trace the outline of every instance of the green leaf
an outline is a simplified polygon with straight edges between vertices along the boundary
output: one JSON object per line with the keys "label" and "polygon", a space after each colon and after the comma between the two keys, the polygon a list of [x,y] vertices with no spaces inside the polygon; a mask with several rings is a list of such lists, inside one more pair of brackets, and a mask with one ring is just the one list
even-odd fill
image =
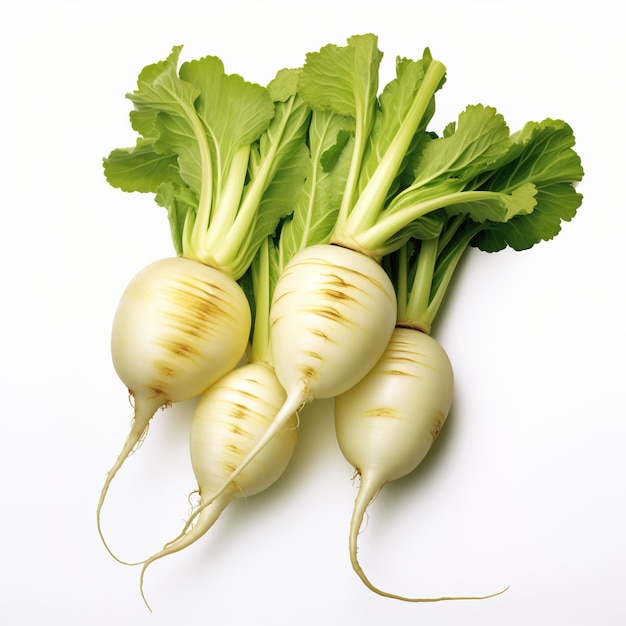
{"label": "green leaf", "polygon": [[[373,128],[368,140],[367,152],[361,172],[361,178],[367,180],[378,165],[382,156],[392,143],[411,107],[412,103],[424,77],[424,68],[422,62],[399,58],[396,63],[396,77],[385,86],[379,98],[379,106],[376,110]],[[423,120],[422,127],[426,124],[428,120]]]}
{"label": "green leaf", "polygon": [[147,66],[139,73],[136,90],[127,95],[135,107],[130,116],[132,128],[140,135],[135,148],[113,150],[104,162],[105,174],[111,184],[128,191],[153,192],[158,204],[167,208],[173,242],[177,253],[217,267],[237,278],[245,272],[263,238],[275,229],[279,219],[291,211],[306,170],[306,127],[311,110],[303,103],[295,104],[299,70],[281,70],[269,89],[246,81],[238,74],[226,74],[221,60],[214,55],[177,65],[182,47],[178,46],[162,61]]}
{"label": "green leaf", "polygon": [[178,172],[181,178],[200,196],[203,185],[203,176],[200,150],[206,147],[206,139],[202,135],[202,130],[195,109],[195,101],[199,93],[192,85],[182,82],[177,73],[177,66],[181,47],[175,47],[170,55],[163,61],[146,67],[139,75],[136,90],[126,96],[133,102],[135,109],[131,114],[131,122],[135,130],[151,141],[153,149],[156,153],[176,158]]}
{"label": "green leaf", "polygon": [[177,255],[182,255],[184,250],[183,238],[185,229],[185,224],[190,218],[190,216],[195,216],[195,210],[197,206],[197,197],[191,189],[183,184],[177,184],[173,182],[163,182],[159,187],[155,196],[155,200],[157,204],[167,209],[172,241]]}
{"label": "green leaf", "polygon": [[349,126],[348,118],[342,118],[341,116],[337,116],[337,120],[342,127],[337,134],[336,141],[321,154],[319,160],[324,172],[330,172],[337,164],[341,156],[346,154],[347,149],[346,147],[352,136],[349,130],[346,130]]}
{"label": "green leaf", "polygon": [[285,220],[280,232],[280,257],[283,267],[299,250],[312,245],[328,242],[334,228],[347,178],[352,150],[351,145],[345,146],[350,135],[345,131],[345,126],[350,124],[348,119],[328,111],[313,111],[309,130],[309,139],[310,153],[307,157],[306,182],[294,205],[293,214]]}
{"label": "green leaf", "polygon": [[562,182],[542,187],[536,193],[537,205],[531,214],[518,216],[505,223],[485,223],[484,227],[470,243],[484,251],[493,252],[501,250],[508,246],[515,250],[525,250],[540,242],[552,239],[560,232],[562,221],[570,221],[575,215],[582,201],[582,195],[578,193],[569,182]]}
{"label": "green leaf", "polygon": [[307,171],[309,155],[307,144],[307,133],[311,112],[307,104],[296,94],[284,102],[277,102],[275,115],[270,126],[255,146],[250,160],[249,181],[245,189],[240,212],[233,224],[232,231],[237,232],[242,222],[245,226],[248,212],[258,206],[255,212],[254,222],[248,230],[246,235],[238,252],[233,246],[233,255],[230,262],[238,268],[237,273],[244,271],[251,263],[257,249],[267,237],[275,232],[280,219],[292,213],[305,182]]}
{"label": "green leaf", "polygon": [[536,198],[537,188],[533,183],[527,182],[514,189],[510,193],[502,192],[474,192],[470,191],[457,194],[461,201],[446,206],[446,212],[451,215],[467,214],[468,218],[479,223],[490,221],[501,223],[507,222],[515,216],[525,216],[529,214],[535,209],[537,202]]}
{"label": "green leaf", "polygon": [[509,246],[517,250],[526,249],[543,240],[550,240],[560,232],[562,221],[569,221],[574,217],[582,201],[582,195],[576,191],[575,184],[582,179],[584,173],[579,157],[573,148],[575,141],[572,128],[563,121],[549,119],[539,123],[529,123],[514,138],[513,159],[497,171],[483,184],[481,188],[507,191],[518,189],[531,182],[536,186],[536,206],[531,214],[518,216],[503,224],[486,224],[482,232],[471,243],[484,250],[495,251]]}
{"label": "green leaf", "polygon": [[245,82],[241,76],[225,74],[223,64],[219,58],[211,56],[182,64],[179,76],[176,72],[176,55],[170,57],[171,62],[162,64],[160,74],[154,70],[140,76],[137,90],[129,96],[139,111],[158,111],[153,130],[158,135],[153,144],[158,151],[177,154],[181,178],[200,196],[204,193],[204,203],[212,208],[221,198],[234,158],[241,146],[251,144],[267,127],[274,113],[273,102],[264,87]]}
{"label": "green leaf", "polygon": [[511,149],[511,141],[508,127],[504,119],[494,108],[481,105],[468,106],[459,116],[457,124],[448,125],[443,137],[423,144],[423,148],[414,166],[415,179],[410,186],[415,188],[442,179],[451,178],[468,181],[498,163]]}
{"label": "green leaf", "polygon": [[[378,103],[372,105],[373,123],[367,132],[362,132],[357,119],[355,130],[355,149],[346,191],[332,240],[336,243],[355,247],[369,254],[377,255],[377,247],[370,248],[366,242],[369,230],[376,227],[387,202],[393,194],[397,193],[402,183],[404,170],[411,160],[411,156],[420,144],[425,128],[434,111],[434,96],[445,80],[445,66],[432,58],[427,49],[421,60],[398,59],[396,66],[396,78],[385,87]],[[387,240],[407,224],[401,224],[386,235]]]}
{"label": "green leaf", "polygon": [[271,80],[267,87],[270,96],[274,102],[284,102],[297,94],[299,78],[301,73],[300,69],[285,68],[278,71],[274,79]]}
{"label": "green leaf", "polygon": [[415,162],[416,181],[396,195],[382,213],[377,224],[358,241],[368,248],[386,254],[392,251],[395,233],[431,212],[444,208],[449,216],[465,215],[467,220],[481,226],[473,244],[493,251],[509,245],[518,249],[523,249],[558,234],[562,220],[572,218],[581,201],[573,186],[583,175],[580,159],[573,148],[575,142],[571,128],[562,121],[552,119],[529,123],[518,133],[510,137],[505,134],[506,125],[493,109],[480,105],[469,108],[459,116],[459,124],[447,127],[443,138],[424,141],[420,153]]}
{"label": "green leaf", "polygon": [[377,47],[377,37],[371,34],[352,36],[347,41],[348,46],[338,46],[331,44],[325,46],[318,52],[311,52],[306,55],[306,61],[300,79],[298,88],[301,96],[314,109],[322,111],[329,110],[344,116],[349,116],[357,120],[357,125],[362,127],[364,132],[368,132],[372,122],[377,99],[379,66],[383,56]]}
{"label": "green leaf", "polygon": [[139,138],[135,147],[115,149],[103,160],[104,174],[109,184],[126,192],[156,193],[160,185],[165,181],[174,182],[180,180],[177,168],[177,160],[176,155],[170,153],[160,154],[154,151],[151,141]]}
{"label": "green leaf", "polygon": [[447,218],[444,209],[433,212],[411,222],[406,226],[390,237],[385,243],[386,248],[390,250],[396,250],[405,245],[411,240],[426,240],[435,238],[439,236]]}
{"label": "green leaf", "polygon": [[377,37],[371,34],[349,37],[346,46],[327,45],[319,51],[307,54],[298,85],[299,94],[314,110],[331,112],[354,120],[354,140],[349,174],[347,178],[339,216],[340,224],[346,219],[356,200],[356,187],[363,157],[378,105],[379,68],[383,56],[377,46]]}
{"label": "green leaf", "polygon": [[246,81],[238,74],[225,74],[223,64],[218,57],[208,56],[201,59],[183,63],[180,69],[180,78],[194,86],[199,94],[195,103],[195,109],[204,126],[206,133],[219,152],[220,162],[224,161],[226,169],[231,156],[239,146],[250,144],[259,138],[267,128],[274,115],[274,105],[270,94],[266,88]]}
{"label": "green leaf", "polygon": [[562,120],[547,119],[541,122],[528,122],[521,131],[513,135],[511,149],[507,159],[482,186],[483,188],[503,190],[512,189],[526,182],[532,182],[538,186],[564,181],[573,182],[580,181],[584,174],[579,155],[573,150],[575,143],[574,135],[570,126]]}

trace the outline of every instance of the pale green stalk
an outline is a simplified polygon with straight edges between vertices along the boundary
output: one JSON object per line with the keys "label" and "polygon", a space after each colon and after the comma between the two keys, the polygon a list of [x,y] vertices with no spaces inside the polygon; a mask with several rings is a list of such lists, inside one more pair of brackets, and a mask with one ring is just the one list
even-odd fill
{"label": "pale green stalk", "polygon": [[410,223],[436,210],[457,204],[483,200],[490,200],[502,197],[502,193],[490,191],[463,191],[437,197],[411,205],[393,213],[385,215],[374,225],[366,231],[354,238],[366,250],[380,251],[388,239]]}
{"label": "pale green stalk", "polygon": [[253,325],[251,348],[251,361],[265,363],[272,366],[272,359],[269,338],[269,314],[271,302],[272,285],[270,265],[269,240],[267,237],[261,245],[251,266],[255,309],[255,314]]}
{"label": "pale green stalk", "polygon": [[376,224],[389,189],[398,172],[419,125],[441,81],[445,75],[446,69],[441,62],[433,60],[429,65],[416,97],[412,103],[410,110],[398,132],[395,136],[376,169],[346,220],[345,226],[339,225],[336,231],[338,239],[344,236],[361,241],[360,234],[365,233]]}
{"label": "pale green stalk", "polygon": [[223,242],[227,235],[232,234],[233,220],[237,213],[240,203],[248,168],[250,155],[250,145],[242,145],[234,154],[228,174],[220,195],[216,200],[216,207],[212,221],[199,222],[197,218],[193,233],[197,232],[197,237],[194,241],[194,245],[198,250],[203,249],[209,252],[217,247],[217,242]]}
{"label": "pale green stalk", "polygon": [[183,101],[177,100],[182,108],[186,113],[194,132],[194,136],[197,142],[200,155],[201,170],[204,174],[203,183],[200,190],[200,195],[198,203],[198,208],[193,223],[193,230],[190,232],[188,240],[192,246],[197,247],[201,245],[203,230],[197,227],[196,224],[202,224],[204,231],[211,220],[213,193],[213,165],[207,139],[204,128],[195,111],[190,109]]}
{"label": "pale green stalk", "polygon": [[363,121],[363,116],[357,106],[355,140],[353,154],[347,178],[345,191],[343,195],[334,231],[340,233],[344,231],[347,222],[355,205],[354,200],[355,192],[362,164],[363,156],[367,142],[367,130]]}
{"label": "pale green stalk", "polygon": [[419,256],[416,271],[406,308],[407,321],[417,322],[430,329],[430,323],[424,319],[425,314],[429,304],[433,278],[437,259],[438,243],[438,238],[423,240],[420,245]]}
{"label": "pale green stalk", "polygon": [[397,272],[397,279],[394,285],[396,293],[397,303],[397,317],[398,321],[407,320],[408,286],[408,255],[407,246],[402,246],[397,252],[398,261]]}
{"label": "pale green stalk", "polygon": [[427,327],[431,328],[443,302],[455,270],[467,247],[467,243],[456,250],[454,255],[450,258],[443,276],[439,283],[438,287],[432,296],[428,305],[421,316],[422,323]]}

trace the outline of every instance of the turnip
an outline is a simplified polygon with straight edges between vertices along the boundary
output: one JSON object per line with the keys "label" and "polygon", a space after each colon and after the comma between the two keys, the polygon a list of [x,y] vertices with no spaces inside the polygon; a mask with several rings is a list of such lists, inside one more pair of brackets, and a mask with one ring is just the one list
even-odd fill
{"label": "turnip", "polygon": [[281,430],[225,490],[207,506],[203,506],[207,495],[212,495],[259,440],[273,419],[276,412],[284,402],[285,394],[270,365],[259,362],[250,362],[229,372],[201,396],[193,416],[190,435],[191,462],[198,486],[200,512],[193,525],[186,526],[184,532],[143,563],[140,580],[143,598],[143,581],[146,568],[156,560],[184,549],[198,540],[213,526],[229,503],[238,498],[248,498],[268,488],[282,475],[288,464],[297,441],[297,420],[293,415]]}
{"label": "turnip", "polygon": [[572,219],[582,199],[573,187],[583,174],[570,126],[556,119],[526,124],[521,131],[511,136],[501,116],[487,106],[470,106],[459,116],[458,123],[447,126],[442,137],[426,137],[408,159],[405,180],[412,181],[387,202],[386,215],[360,239],[362,243],[376,241],[388,228],[408,214],[421,214],[408,230],[414,237],[384,256],[383,263],[393,280],[398,307],[397,324],[385,354],[362,381],[335,399],[336,432],[340,448],[362,479],[350,523],[349,546],[351,565],[368,588],[384,596],[409,601],[428,601],[457,598],[411,598],[387,592],[375,587],[365,575],[357,559],[357,538],[367,506],[384,485],[413,471],[426,455],[448,415],[453,393],[453,372],[445,351],[429,332],[449,289],[456,267],[470,245],[492,253],[507,247],[522,251],[559,233],[561,221]]}
{"label": "turnip", "polygon": [[[334,137],[334,143],[317,157],[313,156],[314,167],[327,171],[339,170],[343,185],[338,207],[322,207],[324,224],[330,223],[327,236],[314,244],[310,243],[288,257],[275,288],[271,305],[269,335],[275,372],[287,394],[286,401],[262,439],[215,493],[216,499],[295,412],[311,400],[335,397],[356,384],[374,365],[385,349],[396,322],[396,299],[392,283],[381,265],[378,246],[367,248],[358,244],[354,235],[367,231],[370,225],[361,220],[363,210],[374,216],[379,212],[402,167],[414,137],[432,113],[432,99],[444,76],[445,67],[427,56],[421,61],[412,63],[409,71],[400,70],[399,80],[405,91],[396,94],[398,110],[391,120],[382,114],[377,100],[379,53],[375,36],[367,35],[349,39],[346,48],[330,46],[308,56],[298,83],[298,94],[318,113],[340,125]],[[350,220],[354,205],[363,206],[354,225]]]}
{"label": "turnip", "polygon": [[[397,293],[398,321],[383,355],[371,371],[355,386],[335,398],[335,430],[340,449],[347,461],[354,467],[360,482],[350,525],[349,540],[349,553],[353,569],[368,588],[382,596],[413,602],[454,599],[448,596],[437,598],[410,598],[384,591],[373,585],[365,574],[357,558],[357,541],[366,510],[383,486],[412,472],[426,456],[447,418],[453,400],[454,378],[451,363],[445,351],[437,341],[428,334],[429,328],[420,316],[408,285],[409,244],[405,244],[398,252],[385,259],[385,265],[392,276]],[[418,291],[427,271],[423,269],[414,273],[413,296]],[[428,266],[431,259],[424,254],[421,268]],[[426,250],[433,244],[430,240],[422,246]]]}
{"label": "turnip", "polygon": [[[165,282],[155,279],[150,289],[132,287],[120,306],[120,327],[131,323],[155,332],[143,352],[152,363],[139,363],[134,343],[113,339],[115,367],[134,397],[137,416],[125,447],[109,475],[98,506],[98,520],[108,485],[159,406],[203,393],[192,422],[192,461],[200,492],[200,503],[188,518],[180,535],[143,563],[141,582],[148,563],[190,545],[208,530],[231,499],[265,490],[284,472],[295,443],[297,411],[316,398],[336,398],[339,445],[363,479],[352,518],[349,543],[352,565],[368,587],[380,594],[412,602],[459,598],[412,598],[385,592],[371,584],[358,564],[356,540],[366,507],[382,485],[413,470],[425,456],[446,418],[452,395],[452,370],[444,351],[429,333],[460,258],[470,246],[493,252],[508,246],[519,251],[558,234],[562,220],[572,219],[582,199],[573,186],[583,175],[570,126],[559,120],[532,122],[513,135],[495,108],[471,104],[439,136],[426,128],[434,113],[435,94],[445,82],[446,67],[425,50],[420,61],[397,58],[395,78],[378,95],[378,70],[382,58],[375,35],[352,36],[344,47],[330,45],[308,55],[302,69],[281,71],[267,89],[224,73],[220,59],[209,57],[177,67],[179,47],[165,61],[145,68],[139,78],[131,120],[140,137],[134,148],[114,151],[104,163],[108,181],[126,191],[155,192],[157,202],[167,210],[177,257],[166,266],[185,261],[225,274],[227,281],[183,279],[176,269]],[[234,370],[250,330],[253,318],[251,363]],[[245,306],[240,286],[255,310],[242,313],[238,337],[231,322]],[[225,336],[209,348],[209,335],[225,330]],[[141,314],[132,302],[160,308]],[[416,403],[415,416],[402,411]]]}
{"label": "turnip", "polygon": [[411,598],[384,591],[373,585],[365,574],[357,558],[357,541],[366,510],[383,486],[412,472],[426,456],[447,418],[453,395],[453,374],[451,365],[446,353],[437,341],[418,328],[397,326],[382,358],[361,382],[335,399],[335,422],[337,438],[341,451],[361,479],[350,524],[349,541],[350,560],[355,571],[369,589],[385,597],[412,602],[428,602],[457,599],[478,599],[474,596],[425,598]]}
{"label": "turnip", "polygon": [[101,510],[112,479],[144,434],[157,408],[195,397],[235,367],[244,355],[251,329],[251,313],[246,296],[237,281],[244,275],[263,240],[274,231],[279,220],[290,212],[304,182],[308,158],[306,139],[310,110],[295,94],[296,71],[283,71],[267,88],[244,81],[238,74],[227,75],[219,58],[209,56],[177,66],[181,47],[176,47],[165,61],[146,67],[140,74],[136,90],[128,96],[134,105],[130,121],[140,136],[134,148],[113,150],[103,163],[108,183],[123,190],[155,193],[156,202],[167,209],[176,256],[150,264],[132,280],[122,297],[113,323],[112,352],[115,369],[133,397],[134,421],[120,455],[106,477],[97,509],[98,530],[108,550],[101,528]]}
{"label": "turnip", "polygon": [[247,298],[239,285],[225,273],[193,260],[180,257],[173,257],[154,262],[145,268],[130,282],[121,299],[113,323],[111,347],[115,370],[131,394],[134,408],[132,426],[119,456],[107,475],[98,504],[98,528],[102,537],[100,512],[113,477],[144,435],[153,416],[160,407],[193,398],[238,364],[246,349],[251,316]]}
{"label": "turnip", "polygon": [[[298,93],[313,110],[335,115],[344,125],[334,145],[320,156],[323,170],[344,169],[345,179],[341,202],[328,240],[300,251],[288,261],[276,285],[270,315],[270,340],[276,373],[287,394],[285,404],[261,441],[216,493],[216,498],[293,413],[309,400],[338,396],[354,386],[376,363],[382,355],[396,324],[396,298],[392,287],[379,261],[399,249],[411,239],[432,240],[440,236],[446,219],[456,226],[441,237],[457,237],[444,253],[454,259],[459,248],[476,243],[491,249],[497,239],[507,238],[499,246],[524,247],[529,229],[531,242],[555,235],[562,219],[570,219],[581,201],[571,184],[581,176],[580,161],[572,149],[572,130],[563,122],[551,120],[529,124],[512,136],[503,118],[492,108],[479,105],[467,107],[439,138],[425,129],[434,112],[434,96],[445,81],[445,67],[425,50],[422,60],[397,59],[396,76],[378,97],[378,69],[381,58],[375,35],[351,37],[344,48],[330,45],[308,55],[298,81]],[[450,278],[439,270],[435,280],[444,284]]]}
{"label": "turnip", "polygon": [[[445,351],[429,332],[449,289],[456,267],[470,245],[493,252],[509,246],[520,251],[557,234],[562,219],[571,219],[582,199],[572,185],[583,176],[579,158],[572,149],[573,137],[569,128],[563,122],[547,120],[540,124],[530,124],[504,144],[505,154],[492,161],[499,151],[493,145],[482,153],[492,153],[484,162],[479,191],[462,192],[470,201],[466,207],[461,203],[435,210],[429,216],[431,235],[409,241],[385,257],[383,263],[393,281],[398,307],[397,324],[386,350],[374,368],[356,386],[335,398],[335,420],[337,439],[341,450],[361,478],[351,520],[349,536],[350,560],[355,571],[368,588],[383,596],[411,602],[479,598],[475,596],[430,598],[408,597],[384,591],[373,585],[365,574],[357,559],[357,540],[366,509],[384,485],[413,471],[425,457],[446,420],[453,399],[453,370]],[[467,140],[468,120],[483,118],[493,138],[502,124],[493,111],[481,107],[469,108],[459,119],[459,128],[449,127],[443,138],[428,140],[415,160],[416,181],[390,203],[400,206],[412,196],[415,202],[423,192],[423,181],[433,180],[433,173],[441,169],[436,162],[450,160],[455,141]],[[489,206],[488,194],[499,188],[509,189],[512,198],[501,205]],[[524,198],[532,185],[533,204],[524,209]],[[465,162],[469,177],[477,176],[477,160],[471,167]],[[480,199],[473,208],[471,200],[483,192],[485,204]]]}
{"label": "turnip", "polygon": [[[341,187],[345,179],[340,170],[324,173],[319,166],[320,156],[334,141],[340,126],[331,116],[321,112],[313,112],[309,134],[310,157],[305,185],[292,214],[281,221],[278,241],[272,235],[265,239],[241,281],[254,312],[254,317],[247,363],[225,375],[202,395],[193,416],[190,438],[191,458],[200,497],[196,510],[187,520],[180,535],[165,545],[163,549],[144,562],[141,575],[142,594],[144,572],[149,565],[156,560],[190,546],[208,531],[228,504],[235,498],[246,498],[266,489],[280,477],[286,468],[297,440],[298,420],[294,412],[284,420],[275,435],[224,490],[224,482],[241,463],[275,421],[274,416],[285,404],[286,394],[275,373],[270,345],[270,308],[276,283],[286,263],[299,251],[328,238],[333,222],[332,215],[338,208]],[[329,210],[331,219],[315,221],[312,210],[321,206]]]}

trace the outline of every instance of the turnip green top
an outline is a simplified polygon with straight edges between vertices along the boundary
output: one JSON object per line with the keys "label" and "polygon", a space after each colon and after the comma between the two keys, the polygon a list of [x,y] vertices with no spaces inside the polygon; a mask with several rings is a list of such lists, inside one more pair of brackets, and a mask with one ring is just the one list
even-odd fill
{"label": "turnip green top", "polygon": [[145,67],[139,76],[136,90],[126,96],[135,104],[130,116],[132,127],[139,135],[135,147],[115,150],[104,160],[105,175],[110,184],[125,191],[152,192],[158,204],[167,209],[173,242],[177,253],[221,269],[236,279],[244,275],[263,239],[275,230],[279,219],[293,210],[293,204],[303,183],[307,159],[306,132],[311,111],[296,94],[297,73],[288,70],[280,72],[268,88],[247,81],[235,74],[226,74],[221,59],[211,56],[182,64],[177,72],[180,45],[164,61]]}
{"label": "turnip green top", "polygon": [[426,327],[432,322],[462,251],[471,245],[491,252],[508,246],[519,251],[558,234],[563,220],[571,220],[583,199],[574,186],[584,176],[571,127],[557,118],[528,123],[512,134],[501,113],[483,104],[470,104],[438,135],[428,128],[435,110],[435,96],[446,83],[446,67],[426,49],[419,60],[397,57],[395,77],[379,91],[380,52],[375,34],[350,37],[345,46],[328,45],[307,55],[302,68],[281,70],[267,87],[247,82],[239,75],[225,74],[222,62],[212,55],[177,66],[181,48],[176,46],[165,60],[147,67],[140,73],[136,90],[127,96],[135,104],[129,120],[139,136],[134,147],[113,150],[103,163],[109,183],[126,191],[153,192],[159,205],[166,207],[176,253],[219,268],[238,279],[244,278],[260,245],[267,243],[272,277],[261,289],[268,293],[281,269],[301,248],[319,243],[337,243],[381,260],[413,242],[421,257],[419,311]]}
{"label": "turnip green top", "polygon": [[374,34],[351,37],[346,46],[329,45],[307,56],[298,85],[299,94],[315,110],[331,112],[344,120],[344,134],[339,136],[334,150],[348,150],[350,158],[344,161],[346,184],[331,241],[380,258],[397,250],[413,236],[422,240],[438,236],[448,217],[463,215],[466,229],[475,233],[471,243],[489,251],[508,246],[522,250],[543,239],[551,239],[559,230],[561,221],[572,218],[582,199],[573,186],[584,174],[574,147],[572,128],[558,119],[529,123],[519,132],[511,134],[503,117],[492,108],[481,104],[468,106],[439,138],[427,128],[435,108],[435,94],[445,84],[445,67],[426,50],[419,61],[397,58],[395,78],[378,94],[379,67],[382,57]]}

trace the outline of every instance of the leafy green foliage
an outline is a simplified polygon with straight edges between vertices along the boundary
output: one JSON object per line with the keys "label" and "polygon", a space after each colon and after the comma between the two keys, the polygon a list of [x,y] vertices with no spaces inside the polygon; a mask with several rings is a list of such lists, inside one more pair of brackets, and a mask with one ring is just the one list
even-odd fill
{"label": "leafy green foliage", "polygon": [[131,115],[132,128],[140,135],[134,148],[114,149],[104,161],[105,175],[110,184],[123,190],[155,193],[157,204],[167,208],[174,246],[177,253],[217,267],[237,278],[244,274],[264,236],[274,231],[280,219],[292,210],[292,202],[304,180],[306,153],[306,132],[310,110],[295,94],[295,78],[284,74],[278,82],[277,102],[267,88],[248,82],[236,74],[226,74],[220,58],[209,56],[179,65],[180,45],[164,60],[144,68],[139,76],[136,90],[127,96],[135,105]]}
{"label": "leafy green foliage", "polygon": [[348,173],[350,149],[344,149],[350,137],[345,129],[349,121],[342,116],[338,116],[326,111],[314,111],[311,119],[308,142],[310,148],[306,181],[299,196],[294,203],[294,212],[284,220],[281,227],[279,244],[281,267],[285,265],[299,250],[315,244],[328,243],[334,229],[342,199]]}
{"label": "leafy green foliage", "polygon": [[156,193],[163,182],[182,182],[176,168],[177,162],[176,154],[159,154],[154,151],[151,140],[140,138],[134,148],[118,149],[113,150],[109,156],[104,162],[105,166],[105,173],[107,180],[110,184],[128,192]]}
{"label": "leafy green foliage", "polygon": [[[441,138],[429,138],[412,160],[413,181],[391,201],[386,210],[388,221],[395,215],[423,215],[398,232],[411,235],[392,251],[388,265],[399,293],[405,296],[399,304],[399,310],[404,319],[429,329],[441,305],[457,265],[469,244],[491,253],[509,247],[517,250],[527,249],[543,240],[549,240],[559,233],[562,222],[573,218],[582,200],[574,185],[584,177],[580,159],[574,150],[574,134],[565,122],[550,119],[529,123],[518,133],[510,135],[502,117],[489,107],[473,106],[460,115],[458,124],[449,124]],[[429,235],[414,228],[428,218],[437,220],[440,230]],[[393,245],[400,238],[397,234],[388,241]]]}
{"label": "leafy green foliage", "polygon": [[[258,311],[260,328],[267,327],[269,295],[282,268],[301,248],[320,243],[339,243],[380,259],[391,269],[399,291],[403,315],[427,328],[434,319],[458,262],[469,245],[491,253],[507,247],[520,251],[558,235],[563,222],[573,219],[582,199],[575,186],[584,177],[572,130],[564,121],[552,119],[529,123],[512,134],[503,116],[490,106],[470,104],[438,135],[427,128],[435,112],[435,95],[446,82],[446,68],[425,49],[420,59],[396,58],[395,77],[379,91],[379,71],[383,56],[375,34],[351,36],[343,46],[330,44],[306,55],[302,69],[281,69],[267,87],[246,82],[240,75],[226,74],[220,58],[209,56],[177,66],[182,47],[174,47],[167,59],[143,68],[130,99],[134,106],[129,119],[138,136],[135,147],[114,149],[104,161],[104,173],[110,184],[128,192],[154,193],[157,204],[166,209],[176,253],[222,268],[240,281]],[[257,350],[264,353],[266,336],[257,338]]]}
{"label": "leafy green foliage", "polygon": [[532,183],[536,188],[536,206],[529,215],[518,215],[500,223],[487,224],[471,243],[483,250],[493,252],[508,246],[517,250],[526,249],[543,240],[550,240],[560,232],[561,222],[572,220],[582,201],[582,195],[575,190],[574,183],[582,180],[583,170],[580,159],[573,148],[575,142],[572,128],[563,121],[548,119],[541,123],[529,123],[514,139],[513,157],[482,184],[485,189],[500,188],[508,190]]}
{"label": "leafy green foliage", "polygon": [[299,83],[299,92],[313,109],[332,113],[352,120],[354,140],[350,145],[350,159],[342,201],[332,239],[336,243],[357,247],[367,253],[377,252],[359,244],[359,235],[375,224],[378,216],[386,200],[398,188],[403,169],[434,111],[433,93],[444,83],[444,67],[433,60],[428,49],[421,60],[398,59],[396,66],[396,78],[388,84],[378,98],[379,72],[382,54],[377,47],[377,38],[370,34],[348,38],[346,46],[327,45],[318,52],[307,55]]}

